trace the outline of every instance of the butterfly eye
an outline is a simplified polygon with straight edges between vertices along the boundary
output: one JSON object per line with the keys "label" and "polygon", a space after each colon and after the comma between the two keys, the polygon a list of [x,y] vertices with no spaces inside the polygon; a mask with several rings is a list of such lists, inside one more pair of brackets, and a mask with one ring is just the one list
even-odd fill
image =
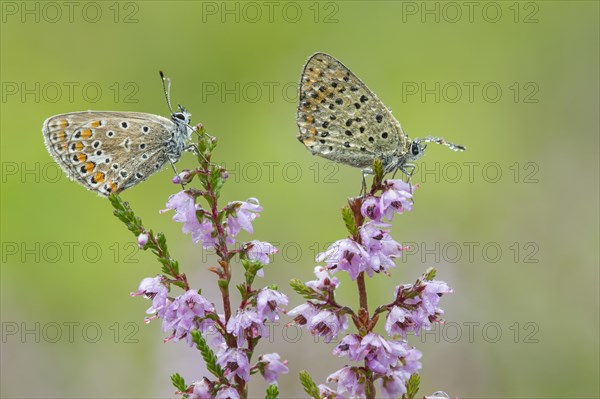
{"label": "butterfly eye", "polygon": [[173,114],[174,117],[180,120],[185,121],[186,119],[184,114],[182,113],[177,113]]}
{"label": "butterfly eye", "polygon": [[415,142],[413,142],[411,148],[411,152],[413,156],[418,156],[421,150],[419,144]]}

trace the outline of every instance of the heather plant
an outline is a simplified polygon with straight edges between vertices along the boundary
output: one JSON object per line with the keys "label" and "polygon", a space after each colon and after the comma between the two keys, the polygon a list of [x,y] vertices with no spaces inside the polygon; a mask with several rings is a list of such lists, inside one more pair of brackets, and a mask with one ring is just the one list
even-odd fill
{"label": "heather plant", "polygon": [[[324,264],[314,267],[315,280],[304,283],[296,279],[291,281],[291,287],[307,301],[288,312],[295,323],[307,329],[312,335],[319,336],[328,344],[336,337],[340,342],[332,349],[332,354],[347,359],[347,365],[329,375],[327,381],[331,385],[321,384],[317,386],[307,371],[301,372],[300,379],[306,392],[315,399],[330,398],[415,398],[419,388],[422,353],[408,343],[408,333],[418,335],[423,330],[429,330],[433,323],[440,322],[443,311],[438,306],[442,296],[453,291],[444,281],[435,280],[436,269],[430,268],[412,284],[400,284],[390,293],[388,302],[369,310],[365,279],[391,275],[391,269],[396,267],[394,260],[406,249],[390,236],[390,224],[395,216],[413,209],[413,186],[401,180],[385,180],[381,162],[376,160],[373,164],[374,178],[370,190],[362,195],[349,199],[347,206],[342,209],[342,217],[348,232],[348,236],[335,242],[324,252],[317,256],[316,261]],[[347,273],[358,294],[358,307],[340,303],[336,297],[336,290],[341,283],[337,273]],[[383,323],[385,336],[376,332],[376,326]],[[436,392],[431,398],[448,397],[444,392]]]}
{"label": "heather plant", "polygon": [[[255,220],[263,210],[256,198],[222,204],[219,199],[228,175],[225,169],[211,161],[217,141],[199,125],[196,151],[199,167],[179,173],[172,180],[183,188],[169,197],[161,213],[174,212],[172,219],[182,225],[182,232],[191,236],[192,242],[214,252],[216,259],[207,269],[214,274],[221,296],[219,303],[203,295],[200,289],[194,288],[169,252],[165,236],[146,228],[127,203],[114,193],[109,197],[117,216],[137,238],[139,247],[152,252],[162,266],[160,275],[144,278],[132,296],[142,296],[151,301],[146,322],[161,318],[164,342],[183,342],[199,351],[209,373],[188,384],[178,372],[170,377],[182,398],[246,399],[252,374],[259,374],[270,384],[265,397],[272,399],[279,397],[277,378],[288,371],[287,363],[276,353],[256,353],[260,339],[268,336],[267,322],[278,321],[289,299],[272,284],[257,288],[256,277],[264,278],[264,270],[277,250],[271,243],[255,240],[239,242],[238,234],[243,230],[252,235]],[[395,262],[405,248],[391,237],[390,228],[393,217],[412,210],[414,187],[399,179],[384,180],[382,163],[376,160],[373,164],[374,177],[370,189],[357,197],[350,198],[341,215],[349,235],[337,241],[316,257],[319,264],[314,269],[315,279],[304,283],[296,279],[291,281],[292,288],[307,300],[288,313],[294,322],[329,344],[335,337],[338,343],[332,348],[332,354],[347,359],[347,365],[329,375],[326,384],[317,385],[307,371],[300,372],[300,380],[307,394],[315,399],[380,397],[414,399],[419,388],[422,353],[408,343],[409,335],[416,335],[442,320],[443,311],[439,307],[440,297],[453,291],[446,283],[435,279],[436,269],[429,268],[414,283],[397,285],[387,302],[369,310],[365,279],[391,275]],[[357,289],[358,307],[340,303],[335,294],[342,281],[335,275],[340,272],[346,273]],[[230,285],[235,271],[243,273],[243,282],[236,286],[240,303],[235,306]],[[425,398],[449,397],[441,391]]]}
{"label": "heather plant", "polygon": [[[257,287],[256,277],[264,277],[264,269],[277,249],[271,243],[255,240],[239,243],[238,234],[243,230],[252,234],[254,221],[263,210],[256,198],[221,204],[220,195],[228,176],[226,169],[210,161],[218,140],[205,132],[200,124],[196,129],[199,134],[196,149],[199,165],[196,169],[183,171],[173,178],[173,183],[182,185],[182,190],[170,196],[162,213],[175,212],[171,219],[182,224],[182,232],[191,235],[191,241],[216,254],[216,261],[207,268],[213,273],[221,295],[220,303],[203,295],[202,290],[190,282],[168,250],[166,237],[144,226],[141,219],[135,215],[130,205],[114,193],[109,197],[116,215],[137,238],[139,247],[152,252],[161,264],[161,274],[143,279],[132,296],[140,296],[151,301],[146,322],[160,318],[166,342],[182,341],[193,348],[197,348],[209,374],[188,385],[178,372],[170,377],[181,397],[193,399],[215,398],[222,399],[243,399],[248,397],[248,388],[252,375],[259,374],[270,384],[265,397],[273,399],[278,396],[277,380],[280,374],[289,372],[286,364],[277,353],[257,353],[258,343],[269,334],[265,323],[278,320],[288,302],[288,298],[273,285]],[[233,273],[243,273],[243,282],[236,286],[239,296],[239,304],[233,300],[231,282]]]}

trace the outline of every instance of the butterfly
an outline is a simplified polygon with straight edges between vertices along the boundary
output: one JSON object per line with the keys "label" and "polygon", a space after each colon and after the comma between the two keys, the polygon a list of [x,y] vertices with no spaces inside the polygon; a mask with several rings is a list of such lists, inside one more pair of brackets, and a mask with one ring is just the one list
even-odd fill
{"label": "butterfly", "polygon": [[135,112],[101,111],[87,111],[67,113],[53,116],[44,121],[42,131],[46,147],[53,158],[71,179],[102,196],[107,196],[112,193],[118,193],[143,181],[159,170],[167,163],[175,164],[179,159],[183,151],[189,149],[188,142],[194,130],[190,125],[191,115],[183,106],[179,105],[179,112],[173,112],[170,102],[170,80],[165,88],[165,75],[161,72],[163,87],[171,114],[170,119],[157,115]]}
{"label": "butterfly", "polygon": [[324,53],[316,53],[309,58],[304,67],[299,85],[299,102],[297,110],[298,140],[304,144],[311,153],[330,160],[362,169],[363,175],[373,173],[372,164],[375,159],[381,160],[385,173],[400,170],[410,177],[415,168],[412,163],[423,155],[428,142],[443,144],[456,151],[467,150],[464,146],[446,142],[443,138],[431,137],[411,140],[403,131],[400,124],[380,99],[348,68],[332,56]]}

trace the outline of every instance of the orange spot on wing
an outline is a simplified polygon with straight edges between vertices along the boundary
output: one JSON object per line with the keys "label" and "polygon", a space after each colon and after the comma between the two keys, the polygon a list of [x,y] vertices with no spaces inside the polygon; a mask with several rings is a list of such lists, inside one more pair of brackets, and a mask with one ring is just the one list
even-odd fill
{"label": "orange spot on wing", "polygon": [[102,172],[96,172],[94,175],[94,180],[98,183],[103,183],[105,179],[105,174]]}
{"label": "orange spot on wing", "polygon": [[306,117],[306,120],[307,122],[312,124],[314,121],[314,117],[311,115],[310,115]]}
{"label": "orange spot on wing", "polygon": [[86,172],[86,173],[90,173],[94,170],[96,165],[95,163],[90,161],[91,162],[87,162],[84,167]]}
{"label": "orange spot on wing", "polygon": [[80,154],[77,154],[78,161],[81,163],[85,162],[87,159],[87,155],[83,153],[78,153]]}
{"label": "orange spot on wing", "polygon": [[90,129],[82,129],[81,132],[81,137],[84,139],[88,139],[92,137],[92,130]]}
{"label": "orange spot on wing", "polygon": [[317,134],[317,132],[316,128],[312,127],[313,128],[308,129],[308,131],[312,136],[313,134],[313,136]]}
{"label": "orange spot on wing", "polygon": [[69,126],[69,121],[66,119],[60,119],[58,122],[58,126],[61,128],[65,128]]}
{"label": "orange spot on wing", "polygon": [[100,126],[101,126],[101,121],[94,121],[90,123],[90,125],[92,128],[96,128]]}
{"label": "orange spot on wing", "polygon": [[59,131],[59,132],[55,134],[54,139],[57,141],[64,141],[66,138],[66,132],[64,131]]}
{"label": "orange spot on wing", "polygon": [[83,143],[79,142],[75,142],[72,147],[73,150],[77,151],[81,151],[84,147]]}
{"label": "orange spot on wing", "polygon": [[115,182],[111,182],[109,188],[109,190],[112,194],[112,192],[116,192],[116,191],[118,188],[118,184]]}

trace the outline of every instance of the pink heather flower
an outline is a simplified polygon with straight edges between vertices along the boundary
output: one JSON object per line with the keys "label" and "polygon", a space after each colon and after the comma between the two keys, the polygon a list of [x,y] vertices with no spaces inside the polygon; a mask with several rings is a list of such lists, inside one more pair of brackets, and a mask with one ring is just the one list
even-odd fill
{"label": "pink heather flower", "polygon": [[346,399],[342,396],[337,394],[338,393],[327,386],[323,384],[318,385],[319,392],[321,397],[325,399]]}
{"label": "pink heather flower", "polygon": [[204,377],[201,381],[195,382],[193,384],[193,389],[192,394],[187,399],[212,399],[211,390],[211,384],[208,379]]}
{"label": "pink heather flower", "polygon": [[359,273],[366,269],[366,264],[365,260],[369,260],[369,255],[361,245],[354,241],[348,238],[346,239],[338,240],[333,244],[324,252],[318,255],[316,259],[317,262],[325,261],[329,270],[334,273],[340,270],[343,270],[349,273],[350,277],[354,280],[358,277]]}
{"label": "pink heather flower", "polygon": [[328,343],[341,332],[346,331],[348,324],[346,315],[340,315],[328,310],[321,310],[310,319],[308,326],[311,334],[324,337],[325,343]]}
{"label": "pink heather flower", "polygon": [[173,177],[172,182],[175,184],[185,184],[191,181],[192,174],[191,174],[189,170],[185,169],[177,175]]}
{"label": "pink heather flower", "polygon": [[224,352],[221,356],[218,357],[217,363],[223,368],[226,377],[229,381],[233,381],[236,375],[245,381],[248,381],[250,377],[250,367],[247,355],[243,349],[231,348]]}
{"label": "pink heather flower", "polygon": [[252,261],[257,261],[265,265],[270,264],[270,255],[277,253],[278,249],[270,243],[254,240],[246,243],[247,253],[248,259]]}
{"label": "pink heather flower", "polygon": [[405,393],[406,385],[411,375],[417,372],[421,368],[421,364],[419,361],[421,354],[417,349],[406,346],[407,351],[407,355],[400,360],[401,361],[391,368],[388,374],[384,375],[381,380],[382,386],[383,396],[387,398],[395,398],[400,396]]}
{"label": "pink heather flower", "polygon": [[316,291],[321,292],[327,291],[334,290],[338,287],[339,283],[338,279],[334,277],[330,277],[329,273],[326,268],[317,265],[314,269],[314,273],[317,278],[318,279],[307,282],[306,285]]}
{"label": "pink heather flower", "polygon": [[369,369],[380,374],[388,374],[390,367],[397,363],[400,357],[406,356],[407,352],[402,342],[398,341],[388,341],[379,335],[374,333],[369,333],[362,339],[359,350],[363,353],[366,358],[366,364]]}
{"label": "pink heather flower", "polygon": [[138,235],[138,246],[140,249],[144,248],[147,243],[149,239],[149,235],[146,233],[140,233],[142,234]]}
{"label": "pink heather flower", "polygon": [[406,310],[395,305],[388,314],[386,320],[385,329],[389,336],[399,335],[406,339],[406,334],[409,328],[412,324],[412,322],[406,318],[410,316],[410,313]]}
{"label": "pink heather flower", "polygon": [[255,309],[241,310],[235,317],[231,317],[228,322],[226,327],[228,332],[237,337],[237,341],[238,347],[242,347],[244,344],[247,338],[256,338],[262,336],[268,336],[268,331],[263,324],[263,320],[259,315]]}
{"label": "pink heather flower", "polygon": [[300,305],[288,312],[288,315],[294,317],[294,322],[301,326],[306,326],[313,335],[323,336],[326,343],[328,343],[341,332],[347,329],[348,324],[346,315],[340,316],[333,312],[328,310],[319,310],[315,305],[310,302]]}
{"label": "pink heather flower", "polygon": [[283,307],[287,306],[288,302],[287,296],[278,291],[267,288],[263,288],[257,295],[257,311],[261,318],[266,319],[273,322],[279,319],[279,313],[283,311]]}
{"label": "pink heather flower", "polygon": [[385,183],[386,186],[380,198],[380,209],[382,216],[391,221],[395,213],[401,213],[412,210],[412,199],[411,186],[401,180],[386,180]]}
{"label": "pink heather flower", "polygon": [[439,321],[439,317],[444,313],[438,306],[441,296],[447,293],[452,293],[452,290],[444,281],[433,280],[429,281],[419,281],[414,285],[407,285],[397,286],[395,290],[395,297],[398,298],[398,293],[402,298],[402,292],[417,290],[419,294],[413,298],[403,300],[401,306],[406,304],[405,317],[405,322],[398,324],[398,328],[403,326],[406,331],[413,330],[415,335],[419,335],[421,329],[430,330],[432,323]]}
{"label": "pink heather flower", "polygon": [[405,344],[408,353],[402,359],[402,369],[406,372],[408,376],[406,380],[413,374],[417,372],[417,371],[421,369],[422,365],[419,360],[422,356],[422,353],[414,347],[410,347]]}
{"label": "pink heather flower", "polygon": [[400,397],[406,393],[406,380],[404,380],[400,374],[391,373],[391,374],[383,376],[381,380],[382,397],[386,398],[393,399]]}
{"label": "pink heather flower", "polygon": [[167,309],[164,316],[163,325],[163,331],[173,330],[173,335],[169,338],[178,341],[185,337],[190,346],[194,345],[189,332],[194,329],[198,329],[202,332],[206,330],[213,325],[213,321],[208,319],[200,321],[197,319],[202,319],[209,313],[214,313],[214,306],[195,290],[189,290],[176,298]]}
{"label": "pink heather flower", "polygon": [[280,356],[276,353],[262,355],[259,359],[259,369],[264,378],[268,384],[276,384],[280,374],[286,374],[290,371],[286,365],[288,361],[280,362]]}
{"label": "pink heather flower", "polygon": [[425,311],[430,314],[434,314],[437,312],[444,312],[437,307],[442,295],[454,292],[445,282],[437,280],[432,280],[424,282],[425,287],[421,294],[422,304]]}
{"label": "pink heather flower", "polygon": [[313,317],[318,313],[318,309],[311,302],[307,302],[300,305],[296,307],[288,312],[288,316],[292,316],[295,323],[301,326],[308,326]]}
{"label": "pink heather flower", "polygon": [[[224,337],[220,334],[214,326],[210,330],[204,334],[207,339],[209,335],[213,337],[211,341],[209,342],[210,346],[213,350],[217,356],[221,356],[228,348],[227,344]],[[220,317],[221,321],[224,322],[224,317]]]}
{"label": "pink heather flower", "polygon": [[233,215],[228,216],[227,231],[231,237],[235,237],[241,229],[243,229],[250,233],[253,233],[252,221],[257,218],[262,210],[258,200],[255,198],[251,198],[243,202],[230,203],[229,206],[236,204],[240,204]]}
{"label": "pink heather flower", "polygon": [[339,356],[348,356],[350,360],[355,361],[359,361],[364,359],[365,355],[364,351],[359,350],[361,342],[361,337],[355,334],[349,334],[343,338],[341,342],[334,349],[332,354]]}
{"label": "pink heather flower", "polygon": [[360,234],[362,242],[370,256],[365,259],[368,265],[366,271],[369,276],[372,276],[374,272],[381,272],[396,266],[392,259],[401,255],[401,252],[404,248],[398,243],[392,239],[388,231],[381,228],[390,226],[383,224],[378,224],[375,222],[368,222],[363,225],[360,230]]}
{"label": "pink heather flower", "polygon": [[361,397],[365,395],[364,388],[364,384],[359,383],[359,380],[356,372],[354,368],[349,367],[345,367],[332,374],[327,378],[327,382],[332,382],[337,383],[337,393],[341,395],[348,392],[348,396],[355,397]]}
{"label": "pink heather flower", "polygon": [[220,389],[217,393],[215,397],[215,399],[240,399],[239,393],[234,388],[230,387],[225,387]]}
{"label": "pink heather flower", "polygon": [[183,223],[182,232],[186,234],[191,233],[193,242],[197,243],[201,240],[205,249],[212,248],[216,245],[217,241],[213,236],[214,228],[212,223],[209,219],[204,219],[199,223],[197,212],[203,210],[200,206],[196,204],[193,196],[184,191],[180,192],[170,196],[166,205],[167,209],[161,212],[164,212],[170,209],[177,211],[173,218],[174,221]]}
{"label": "pink heather flower", "polygon": [[168,288],[162,283],[163,279],[160,275],[154,278],[146,278],[141,281],[137,292],[131,294],[131,296],[138,296],[142,295],[147,299],[152,299],[152,306],[146,310],[146,314],[155,314],[159,317],[163,317],[167,307],[170,302],[168,298]]}
{"label": "pink heather flower", "polygon": [[380,207],[381,203],[379,197],[369,196],[363,203],[361,206],[361,214],[365,217],[367,217],[375,221],[381,221],[381,216],[382,216]]}

